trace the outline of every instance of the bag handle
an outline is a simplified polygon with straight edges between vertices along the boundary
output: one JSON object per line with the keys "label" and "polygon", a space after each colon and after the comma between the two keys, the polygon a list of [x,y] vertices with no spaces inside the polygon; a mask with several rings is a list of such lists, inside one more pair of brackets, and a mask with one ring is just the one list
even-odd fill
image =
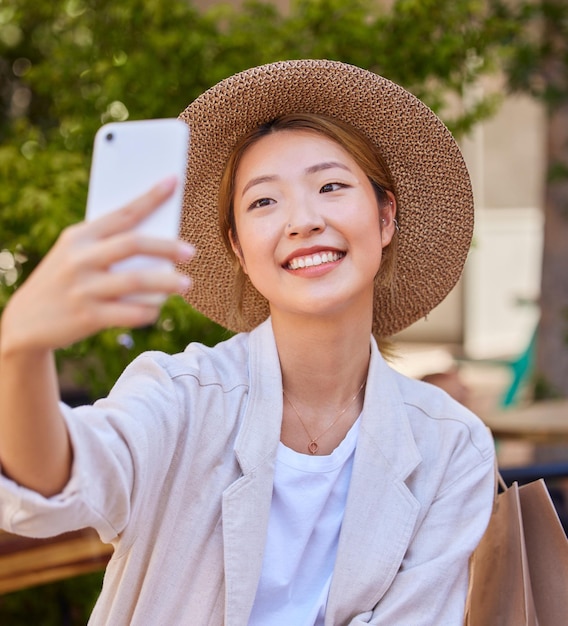
{"label": "bag handle", "polygon": [[493,512],[495,512],[497,506],[499,491],[499,487],[505,493],[509,488],[502,476],[499,470],[497,459],[495,459],[494,470],[495,475],[494,484],[494,493],[493,508]]}

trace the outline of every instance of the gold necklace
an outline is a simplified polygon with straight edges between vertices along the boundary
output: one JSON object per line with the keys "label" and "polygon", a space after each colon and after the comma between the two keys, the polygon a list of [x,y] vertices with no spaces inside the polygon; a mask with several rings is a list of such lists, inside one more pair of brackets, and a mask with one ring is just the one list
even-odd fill
{"label": "gold necklace", "polygon": [[347,411],[359,395],[365,385],[366,381],[365,379],[355,394],[348,403],[338,414],[325,430],[315,437],[310,434],[298,410],[284,389],[283,390],[283,394],[296,414],[307,435],[310,440],[310,442],[307,447],[310,454],[315,455],[319,448],[317,441],[333,427],[344,413]]}

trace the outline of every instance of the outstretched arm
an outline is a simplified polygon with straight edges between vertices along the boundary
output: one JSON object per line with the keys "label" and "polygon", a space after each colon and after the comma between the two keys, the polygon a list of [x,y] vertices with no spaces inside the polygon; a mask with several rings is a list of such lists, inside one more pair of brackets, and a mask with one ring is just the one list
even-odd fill
{"label": "outstretched arm", "polygon": [[0,329],[0,462],[3,473],[22,485],[47,496],[57,494],[69,480],[72,460],[72,451],[64,421],[59,409],[59,394],[53,351],[107,328],[117,326],[135,327],[153,323],[159,314],[160,301],[131,297],[147,294],[166,296],[172,293],[188,291],[190,280],[174,271],[145,271],[111,272],[112,265],[131,256],[141,254],[177,261],[187,260],[193,256],[193,248],[182,242],[152,238],[135,233],[133,228],[169,197],[175,186],[175,180],[168,179],[125,207],[92,222],[84,222],[66,229],[47,256],[10,300],[3,314]]}

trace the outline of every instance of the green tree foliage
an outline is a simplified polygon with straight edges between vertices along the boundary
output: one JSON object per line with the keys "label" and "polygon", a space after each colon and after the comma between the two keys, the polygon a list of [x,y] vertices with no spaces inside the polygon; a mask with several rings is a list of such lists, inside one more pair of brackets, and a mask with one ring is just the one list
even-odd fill
{"label": "green tree foliage", "polygon": [[[216,49],[216,28],[213,21],[182,1],[167,2],[134,0],[119,3],[103,1],[36,2],[20,0],[0,3],[0,72],[3,77],[0,160],[0,176],[5,183],[0,188],[0,250],[21,250],[28,260],[23,266],[22,281],[52,245],[63,227],[82,218],[85,205],[92,140],[97,129],[105,121],[175,116],[212,82],[208,75]],[[148,348],[178,350],[192,338],[214,343],[223,336],[223,330],[191,311],[179,297],[170,300],[157,326],[137,332],[110,330],[58,354],[60,364],[70,363],[79,383],[94,396],[105,393],[132,356]],[[14,287],[3,285],[2,304]]]}
{"label": "green tree foliage", "polygon": [[568,4],[563,0],[548,0],[520,2],[512,5],[501,0],[494,0],[493,10],[501,20],[506,20],[511,24],[509,46],[504,62],[504,67],[508,80],[509,86],[512,91],[527,93],[544,102],[549,109],[565,106],[568,99]]}

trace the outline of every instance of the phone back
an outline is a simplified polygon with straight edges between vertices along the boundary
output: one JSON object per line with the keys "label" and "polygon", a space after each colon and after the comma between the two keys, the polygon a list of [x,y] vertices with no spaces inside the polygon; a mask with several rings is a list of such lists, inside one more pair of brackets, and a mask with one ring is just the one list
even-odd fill
{"label": "phone back", "polygon": [[[125,205],[150,189],[153,185],[174,174],[179,182],[172,196],[160,207],[139,225],[139,230],[152,237],[177,238],[188,154],[189,132],[188,125],[176,118],[109,123],[100,128],[95,138],[90,178],[86,219],[91,220]],[[120,265],[133,265],[128,261]]]}

